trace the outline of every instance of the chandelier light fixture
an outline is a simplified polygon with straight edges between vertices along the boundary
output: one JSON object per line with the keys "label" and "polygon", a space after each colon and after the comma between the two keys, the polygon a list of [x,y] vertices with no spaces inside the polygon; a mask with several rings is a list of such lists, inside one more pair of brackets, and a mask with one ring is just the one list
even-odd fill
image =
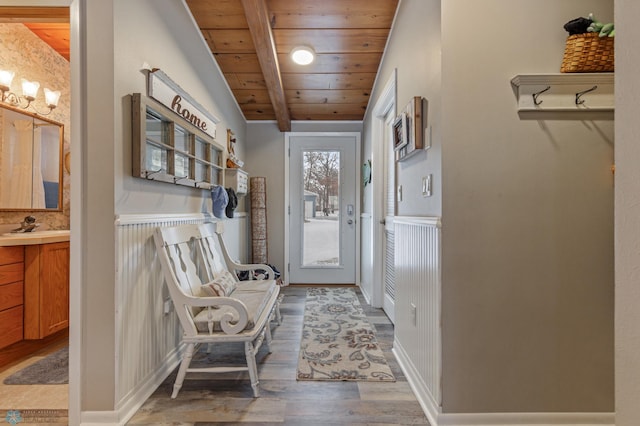
{"label": "chandelier light fixture", "polygon": [[30,107],[39,115],[48,115],[57,107],[60,96],[60,91],[54,91],[44,87],[45,103],[49,110],[45,112],[38,111],[36,107],[32,103],[36,99],[40,85],[40,83],[35,81],[31,81],[21,78],[22,88],[22,97],[11,91],[11,86],[15,73],[12,71],[0,70],[0,83],[1,101],[11,106],[26,109]]}

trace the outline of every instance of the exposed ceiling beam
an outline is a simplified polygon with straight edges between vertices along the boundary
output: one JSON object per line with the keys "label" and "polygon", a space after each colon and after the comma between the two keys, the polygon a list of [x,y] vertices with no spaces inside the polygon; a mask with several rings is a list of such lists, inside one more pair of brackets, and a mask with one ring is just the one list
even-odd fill
{"label": "exposed ceiling beam", "polygon": [[285,97],[273,35],[270,23],[268,9],[266,4],[266,0],[242,0],[242,4],[244,8],[248,24],[257,53],[258,58],[265,80],[274,110],[280,131],[291,131],[291,121]]}

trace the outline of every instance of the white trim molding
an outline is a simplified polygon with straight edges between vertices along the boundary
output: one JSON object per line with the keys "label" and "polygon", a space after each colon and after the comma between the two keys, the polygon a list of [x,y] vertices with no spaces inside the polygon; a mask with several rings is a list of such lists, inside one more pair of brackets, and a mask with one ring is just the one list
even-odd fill
{"label": "white trim molding", "polygon": [[164,213],[158,214],[122,214],[117,216],[115,220],[116,226],[137,225],[155,222],[190,221],[197,221],[210,222],[232,220],[238,218],[248,217],[246,212],[234,212],[234,219],[220,219],[209,213],[198,213],[168,214]]}
{"label": "white trim molding", "polygon": [[415,225],[434,226],[440,228],[442,227],[441,221],[440,217],[426,217],[398,216],[393,216],[393,224],[406,224]]}
{"label": "white trim molding", "polygon": [[614,413],[469,413],[467,414],[440,414],[437,422],[433,426],[547,426],[615,426],[615,417]]}

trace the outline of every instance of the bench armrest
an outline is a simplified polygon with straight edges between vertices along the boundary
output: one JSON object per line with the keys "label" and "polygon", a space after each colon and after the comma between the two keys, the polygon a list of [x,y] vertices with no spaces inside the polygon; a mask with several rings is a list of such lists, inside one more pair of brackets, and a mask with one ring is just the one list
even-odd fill
{"label": "bench armrest", "polygon": [[[184,294],[180,301],[185,307],[200,307],[209,310],[208,320],[208,330],[210,334],[214,332],[213,327],[213,323],[212,310],[220,308],[222,306],[230,306],[237,314],[236,318],[231,311],[226,313],[220,318],[220,326],[225,334],[236,334],[244,330],[247,325],[249,316],[248,315],[246,305],[240,300],[230,297],[196,297]],[[194,329],[198,328],[194,325]]]}
{"label": "bench armrest", "polygon": [[[232,270],[239,271],[253,271],[260,270],[265,272],[265,276],[264,279],[271,280],[275,279],[275,273],[272,268],[268,265],[264,264],[242,264],[236,263],[232,261],[230,266]],[[253,273],[249,273],[249,280],[255,280],[257,279]]]}
{"label": "bench armrest", "polygon": [[[229,271],[253,271],[259,269],[264,270],[266,274],[265,279],[275,279],[275,273],[271,267],[265,264],[241,264],[234,261],[230,256],[228,252],[221,233],[217,233],[219,244],[222,250],[222,253],[226,264]],[[251,273],[250,275],[250,280],[255,279]],[[237,272],[236,274],[235,274],[237,279]]]}

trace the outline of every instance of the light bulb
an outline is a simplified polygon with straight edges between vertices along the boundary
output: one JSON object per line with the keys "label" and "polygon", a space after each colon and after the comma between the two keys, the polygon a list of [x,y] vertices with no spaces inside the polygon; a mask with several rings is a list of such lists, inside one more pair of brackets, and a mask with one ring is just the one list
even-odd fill
{"label": "light bulb", "polygon": [[46,105],[50,108],[55,108],[58,104],[58,103],[61,93],[60,91],[53,91],[47,88],[44,88],[45,100]]}
{"label": "light bulb", "polygon": [[28,100],[28,101],[32,101],[36,98],[37,94],[40,84],[35,81],[29,81],[23,78],[22,81],[22,90],[24,98]]}
{"label": "light bulb", "polygon": [[7,91],[10,90],[10,86],[15,75],[14,71],[0,70],[0,87],[3,91]]}

